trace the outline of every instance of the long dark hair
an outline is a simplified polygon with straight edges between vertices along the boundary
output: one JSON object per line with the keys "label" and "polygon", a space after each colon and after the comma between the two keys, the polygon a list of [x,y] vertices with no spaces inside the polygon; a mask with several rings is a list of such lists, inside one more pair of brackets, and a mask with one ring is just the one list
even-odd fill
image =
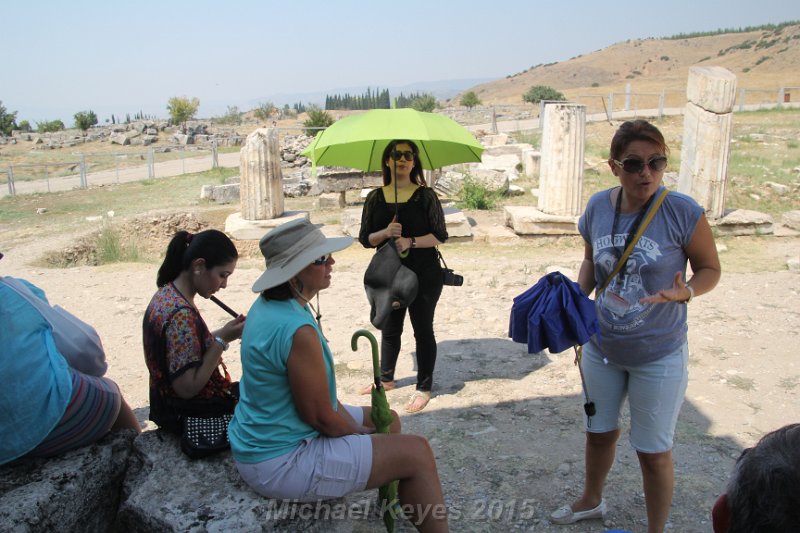
{"label": "long dark hair", "polygon": [[206,268],[212,268],[238,259],[238,252],[230,238],[221,231],[211,229],[192,234],[183,230],[176,233],[168,245],[165,258],[158,271],[157,284],[159,288],[173,281],[184,271],[190,268],[192,261],[199,258],[204,259]]}
{"label": "long dark hair", "polygon": [[610,159],[620,159],[623,153],[630,144],[634,141],[645,141],[650,142],[658,146],[665,155],[669,155],[669,150],[662,133],[656,126],[645,120],[638,119],[631,121],[627,121],[620,125],[612,139],[610,149]]}
{"label": "long dark hair", "polygon": [[414,154],[414,165],[411,171],[410,180],[414,183],[421,186],[426,186],[421,162],[419,158],[419,151],[417,146],[414,142],[407,140],[399,140],[397,139],[390,142],[385,149],[381,160],[381,164],[383,175],[383,184],[388,186],[391,182],[391,171],[386,162],[391,152],[395,149],[398,144],[407,144],[411,147]]}

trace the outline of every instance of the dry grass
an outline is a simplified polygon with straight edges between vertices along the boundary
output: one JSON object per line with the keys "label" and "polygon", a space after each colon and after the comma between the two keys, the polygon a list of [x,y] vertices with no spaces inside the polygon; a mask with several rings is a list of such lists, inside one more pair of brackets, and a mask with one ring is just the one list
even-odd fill
{"label": "dry grass", "polygon": [[[628,83],[634,93],[650,93],[654,96],[639,96],[638,108],[657,107],[658,95],[664,90],[667,107],[679,107],[685,104],[686,83],[689,67],[694,65],[721,66],[737,75],[738,87],[750,90],[769,89],[768,93],[751,93],[747,103],[758,103],[756,98],[768,98],[773,103],[777,97],[777,89],[782,86],[800,87],[800,23],[777,31],[761,31],[725,34],[687,39],[646,39],[623,42],[555,64],[534,66],[523,72],[470,88],[478,94],[484,104],[518,104],[522,102],[522,95],[533,85],[548,85],[560,91],[573,101],[581,95],[607,95],[611,92],[623,93]],[[603,112],[599,98],[593,100],[584,98],[581,102],[594,106],[588,112]],[[791,96],[794,101],[800,99],[800,88]],[[459,95],[449,101],[454,105],[460,100]]]}

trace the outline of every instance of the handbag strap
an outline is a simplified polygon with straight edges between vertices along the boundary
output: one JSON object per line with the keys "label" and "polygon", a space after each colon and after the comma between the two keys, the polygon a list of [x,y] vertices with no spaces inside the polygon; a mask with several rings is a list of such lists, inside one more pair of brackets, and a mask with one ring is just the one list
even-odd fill
{"label": "handbag strap", "polygon": [[[633,251],[635,246],[654,217],[660,206],[668,194],[668,190],[664,189],[652,206],[643,220],[633,238],[617,262],[614,268],[601,287],[597,292],[598,296],[605,290],[612,280],[619,272]],[[612,235],[612,239],[615,237]]]}

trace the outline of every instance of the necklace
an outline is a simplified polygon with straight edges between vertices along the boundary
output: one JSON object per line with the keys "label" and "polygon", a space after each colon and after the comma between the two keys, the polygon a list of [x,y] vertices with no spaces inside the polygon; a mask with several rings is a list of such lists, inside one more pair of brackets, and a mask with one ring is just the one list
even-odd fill
{"label": "necklace", "polygon": [[[319,296],[318,292],[316,296],[317,302],[317,307],[315,308],[309,299],[306,298],[300,291],[296,291],[298,295],[311,309],[314,313],[315,317],[314,317],[317,323],[321,333],[323,332],[321,321],[322,315],[318,310],[320,307],[319,300]],[[324,338],[324,332],[323,335]]]}

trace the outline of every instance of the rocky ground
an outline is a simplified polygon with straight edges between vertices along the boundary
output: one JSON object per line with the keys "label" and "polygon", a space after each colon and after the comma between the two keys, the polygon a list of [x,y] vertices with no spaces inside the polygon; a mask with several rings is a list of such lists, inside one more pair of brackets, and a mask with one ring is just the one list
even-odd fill
{"label": "rocky ground", "polygon": [[[571,352],[530,354],[506,337],[512,299],[536,282],[549,269],[556,268],[573,278],[583,249],[577,238],[520,239],[506,233],[498,216],[474,214],[476,238],[473,242],[449,243],[442,249],[450,266],[465,276],[464,287],[446,287],[437,311],[436,326],[439,354],[435,378],[435,396],[422,413],[403,416],[404,430],[428,436],[436,453],[454,531],[601,531],[612,528],[644,531],[645,509],[636,454],[623,436],[605,493],[611,510],[604,523],[593,521],[571,526],[553,526],[545,519],[552,510],[576,497],[581,490],[583,463],[582,401],[579,377]],[[800,274],[785,269],[785,259],[800,256],[800,237],[726,240],[721,256],[725,272],[717,289],[690,304],[690,383],[677,431],[675,452],[676,487],[669,529],[678,532],[710,532],[709,511],[742,448],[754,444],[762,434],[799,419],[800,363],[795,353],[800,329]],[[98,327],[110,361],[108,376],[117,381],[142,422],[147,418],[147,374],[141,350],[141,318],[155,287],[156,263],[131,263],[91,266],[91,253],[76,234],[38,239],[3,239],[0,274],[24,277],[45,289],[52,303],[58,303]],[[347,404],[368,401],[356,392],[371,379],[369,343],[362,340],[357,353],[350,350],[350,337],[357,328],[371,329],[361,279],[371,254],[357,245],[337,254],[332,287],[321,295],[322,323],[336,357],[339,396]],[[176,224],[202,226],[203,213],[182,213],[121,222],[124,234],[135,235],[148,251],[163,249]],[[254,243],[240,243],[245,256],[220,298],[236,310],[246,312],[254,297],[249,288],[262,269]],[[413,338],[409,324],[398,368],[399,388],[388,393],[390,404],[400,411],[414,389]],[[72,246],[84,264],[68,268],[42,268],[42,256],[59,256]],[[201,311],[212,328],[228,316],[211,302],[200,301]],[[236,378],[241,371],[235,344],[225,361]],[[371,501],[372,493],[364,493],[364,502]],[[369,521],[364,532],[376,525]],[[336,234],[337,226],[325,230]]]}

